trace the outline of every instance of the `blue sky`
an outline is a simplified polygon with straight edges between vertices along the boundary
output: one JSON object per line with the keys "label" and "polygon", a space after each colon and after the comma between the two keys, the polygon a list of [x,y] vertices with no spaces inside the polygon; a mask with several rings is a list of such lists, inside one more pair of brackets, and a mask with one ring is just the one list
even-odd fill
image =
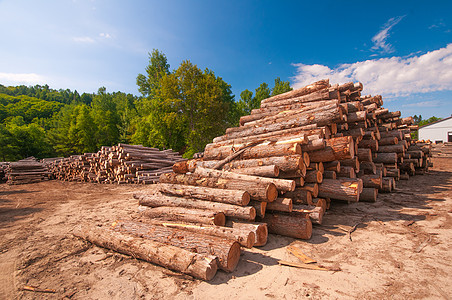
{"label": "blue sky", "polygon": [[387,109],[402,111],[403,116],[421,114],[424,118],[432,116],[449,117],[452,113],[452,1],[270,1],[150,1],[56,0],[52,1],[14,0],[0,0],[0,85],[47,84],[54,89],[67,88],[81,92],[95,92],[103,85],[111,92],[119,90],[139,95],[135,81],[138,74],[143,73],[148,61],[148,52],[155,48],[165,53],[172,68],[177,68],[182,61],[187,59],[201,68],[209,68],[231,85],[237,100],[242,89],[255,90],[263,81],[272,86],[276,77],[289,81],[293,87],[299,87],[321,78],[330,78],[330,83],[342,83],[348,81],[362,81],[365,87],[364,94],[382,94]]}

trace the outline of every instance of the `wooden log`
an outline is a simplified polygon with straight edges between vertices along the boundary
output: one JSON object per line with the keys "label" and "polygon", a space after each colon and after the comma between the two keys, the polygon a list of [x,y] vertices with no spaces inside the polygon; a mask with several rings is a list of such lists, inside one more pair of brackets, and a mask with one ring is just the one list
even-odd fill
{"label": "wooden log", "polygon": [[153,225],[157,225],[172,228],[188,231],[200,234],[214,236],[227,239],[236,241],[242,246],[247,248],[251,248],[254,244],[255,240],[255,235],[253,231],[220,226],[201,225],[190,223],[185,223],[164,221],[152,219],[150,220],[145,220],[145,222]]}
{"label": "wooden log", "polygon": [[324,167],[324,170],[339,172],[340,170],[340,165],[341,167],[340,161],[334,160],[336,161],[327,162],[323,163]]}
{"label": "wooden log", "polygon": [[321,185],[319,185],[319,197],[328,198],[347,201],[352,202],[359,202],[359,194],[361,193],[363,186],[362,179],[357,179],[339,178],[335,180],[331,179],[324,179]]}
{"label": "wooden log", "polygon": [[142,215],[148,218],[152,218],[164,220],[169,221],[176,221],[192,223],[201,224],[211,225],[224,226],[226,218],[223,212],[210,211],[202,209],[192,209],[176,207],[158,207],[152,208],[144,206],[140,206],[139,209]]}
{"label": "wooden log", "polygon": [[371,162],[364,161],[360,162],[360,171],[364,172],[362,173],[365,174],[376,174],[376,167],[374,162]]}
{"label": "wooden log", "polygon": [[398,138],[396,137],[388,136],[390,137],[381,138],[379,141],[379,145],[384,146],[390,145],[394,145],[398,144]]}
{"label": "wooden log", "polygon": [[[278,144],[274,143],[264,142],[264,143],[245,149],[244,152],[239,155],[239,159],[248,159],[265,157],[278,156],[285,156],[290,155],[301,154],[301,148],[300,144],[296,143],[288,143]],[[241,150],[236,146],[224,146],[222,147],[206,149],[204,152],[204,160],[220,160],[224,159],[235,152]]]}
{"label": "wooden log", "polygon": [[279,168],[275,165],[271,165],[267,166],[261,166],[246,168],[231,169],[230,171],[236,173],[255,176],[266,177],[275,178],[279,176]]}
{"label": "wooden log", "polygon": [[325,149],[316,151],[309,152],[309,157],[312,162],[327,162],[337,160],[348,159],[353,157],[355,148],[354,142],[352,137],[348,136],[344,137],[333,138],[326,141],[326,145]]}
{"label": "wooden log", "polygon": [[301,88],[284,93],[270,97],[261,101],[261,103],[269,103],[278,101],[291,98],[303,96],[329,87],[329,81],[328,79],[326,80],[321,80],[314,83]]}
{"label": "wooden log", "polygon": [[135,236],[131,234],[118,232],[111,229],[94,226],[81,226],[74,229],[73,234],[78,237],[86,240],[98,246],[150,262],[203,280],[211,280],[215,275],[218,267],[217,262],[217,257],[210,254],[202,254],[196,253],[177,247]]}
{"label": "wooden log", "polygon": [[295,188],[295,182],[292,180],[281,179],[269,178],[247,175],[241,174],[225,171],[221,171],[199,167],[197,167],[194,174],[201,176],[212,178],[230,179],[237,180],[259,183],[274,184],[279,191],[293,191]]}
{"label": "wooden log", "polygon": [[270,203],[268,203],[267,208],[267,210],[271,211],[290,212],[292,211],[292,200],[293,199],[285,197],[287,198],[278,198],[274,201]]}
{"label": "wooden log", "polygon": [[[227,171],[231,171],[236,169],[257,168],[255,167],[269,166],[273,165],[277,166],[280,172],[294,171],[300,169],[305,168],[302,157],[301,155],[288,155],[290,156],[270,157],[260,158],[256,159],[236,160],[228,163],[223,166],[223,170]],[[185,173],[190,172],[194,172],[197,166],[208,168],[212,168],[216,165],[217,161],[206,161],[192,160],[187,162],[187,167],[184,168]]]}
{"label": "wooden log", "polygon": [[394,145],[388,145],[379,147],[378,152],[385,153],[400,153],[404,154],[405,152],[405,146],[402,144],[398,144]]}
{"label": "wooden log", "polygon": [[218,202],[242,206],[246,206],[250,202],[250,197],[249,193],[245,191],[235,190],[228,190],[186,185],[161,183],[156,185],[156,189],[162,193],[177,196],[186,197],[190,197],[203,200]]}
{"label": "wooden log", "polygon": [[306,183],[321,183],[323,179],[323,176],[321,172],[317,170],[309,170],[311,171],[307,171],[305,176],[304,179]]}
{"label": "wooden log", "polygon": [[379,147],[379,143],[377,140],[369,139],[364,139],[359,142],[358,147],[363,148],[368,148],[375,152],[378,151]]}
{"label": "wooden log", "polygon": [[[262,218],[265,216],[267,206],[268,202],[256,201],[252,201],[248,204],[251,206],[255,209],[256,213],[256,216]],[[240,219],[239,217],[238,219]]]}
{"label": "wooden log", "polygon": [[215,255],[218,259],[218,264],[221,269],[228,272],[232,272],[236,267],[240,258],[240,245],[235,241],[208,235],[200,234],[178,229],[131,221],[117,221],[113,228],[121,232],[125,232],[160,243],[164,243],[190,251],[201,254],[208,255]]}
{"label": "wooden log", "polygon": [[[303,178],[306,174],[306,170],[305,169],[301,169],[301,170],[288,171],[284,172],[280,172],[279,177],[279,178],[286,179],[291,179],[296,180],[300,178],[302,178],[304,183],[304,178]],[[296,185],[299,186],[299,184]],[[302,183],[301,185],[303,185]]]}
{"label": "wooden log", "polygon": [[337,174],[337,177],[352,178],[356,178],[356,175],[355,170],[353,167],[349,166],[342,166],[341,164],[340,170]]}
{"label": "wooden log", "polygon": [[397,163],[397,153],[376,153],[376,157],[372,160],[376,163],[392,164]]}
{"label": "wooden log", "polygon": [[310,219],[312,223],[318,224],[321,225],[323,221],[323,216],[325,212],[325,211],[322,207],[318,206],[314,206],[304,205],[296,204],[298,205],[294,205],[293,212],[303,215],[307,215]]}
{"label": "wooden log", "polygon": [[400,169],[396,168],[391,168],[393,169],[387,169],[387,173],[386,176],[388,177],[392,177],[397,180],[399,180],[400,176]]}
{"label": "wooden log", "polygon": [[256,211],[253,207],[245,206],[244,207],[236,205],[214,202],[201,200],[192,198],[169,196],[159,193],[153,194],[134,194],[134,198],[139,200],[139,204],[150,207],[176,207],[180,208],[203,209],[212,211],[223,212],[225,216],[237,218],[251,221],[255,219],[256,215]]}
{"label": "wooden log", "polygon": [[310,239],[312,235],[312,224],[311,220],[307,217],[301,214],[295,213],[288,215],[277,213],[267,213],[263,220],[264,223],[267,223],[269,233],[271,233],[302,239]]}
{"label": "wooden log", "polygon": [[357,172],[359,172],[360,168],[360,164],[359,160],[357,156],[354,157],[350,159],[341,160],[340,162],[340,166],[347,166],[351,167]]}
{"label": "wooden log", "polygon": [[360,196],[359,201],[362,202],[376,202],[377,197],[378,193],[378,189],[376,188],[367,188],[365,187],[361,193]]}
{"label": "wooden log", "polygon": [[[285,198],[290,198],[296,203],[300,203],[312,205],[313,204],[312,199],[312,195],[311,191],[305,189],[297,188],[294,191],[290,192],[286,192],[284,195]],[[317,189],[318,191],[318,187],[317,185]]]}
{"label": "wooden log", "polygon": [[363,187],[368,188],[377,188],[377,189],[381,188],[382,184],[382,178],[381,174],[376,175],[372,175],[368,174],[370,175],[363,175],[359,177],[362,181],[363,183]]}
{"label": "wooden log", "polygon": [[373,160],[372,153],[371,149],[365,148],[358,148],[357,156],[359,161],[361,162],[363,161],[372,162]]}
{"label": "wooden log", "polygon": [[237,190],[243,190],[249,193],[251,199],[256,200],[269,202],[273,201],[277,198],[278,192],[275,184],[261,181],[257,182],[219,178],[208,178],[194,174],[182,174],[168,173],[161,175],[159,181],[162,183],[171,183],[187,185],[201,186],[224,189]]}
{"label": "wooden log", "polygon": [[236,229],[245,230],[249,230],[255,234],[255,241],[253,246],[257,247],[266,245],[268,237],[268,228],[266,223],[251,223],[232,221],[231,224],[232,228]]}
{"label": "wooden log", "polygon": [[337,173],[334,171],[327,170],[323,172],[323,178],[328,179],[336,179],[337,177]]}
{"label": "wooden log", "polygon": [[382,180],[382,188],[379,190],[382,192],[388,193],[392,191],[395,185],[395,182],[393,178],[391,177],[383,177]]}

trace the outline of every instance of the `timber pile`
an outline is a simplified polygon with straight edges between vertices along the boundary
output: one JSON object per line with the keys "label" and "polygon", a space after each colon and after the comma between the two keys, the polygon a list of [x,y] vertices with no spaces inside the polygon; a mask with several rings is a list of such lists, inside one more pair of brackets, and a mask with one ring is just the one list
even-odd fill
{"label": "timber pile", "polygon": [[445,142],[447,143],[434,144],[430,144],[424,143],[424,145],[430,145],[433,157],[452,157],[452,143],[450,142]]}
{"label": "timber pile", "polygon": [[0,183],[5,182],[6,182],[7,178],[6,177],[6,169],[8,168],[9,164],[9,162],[0,162]]}
{"label": "timber pile", "polygon": [[116,183],[120,184],[129,183],[138,183],[145,184],[156,183],[160,175],[167,172],[171,172],[173,163],[183,160],[181,156],[170,149],[161,151],[155,148],[146,147],[139,145],[118,144],[117,146],[107,147],[103,147],[96,153],[86,153],[82,155],[74,155],[67,158],[57,159],[49,161],[50,169],[56,179],[70,181],[108,183]]}
{"label": "timber pile", "polygon": [[[133,195],[140,203],[141,221],[116,221],[110,229],[84,229],[78,235],[95,243],[206,280],[214,276],[211,254],[215,258],[218,268],[230,272],[236,267],[241,247],[265,246],[268,232],[308,240],[312,234],[312,223],[322,224],[323,216],[330,203],[336,201],[376,201],[377,193],[393,191],[397,180],[428,171],[430,151],[428,146],[411,143],[410,131],[415,129],[412,118],[400,118],[400,112],[390,112],[384,108],[381,96],[361,96],[362,83],[350,83],[331,86],[328,80],[322,80],[311,85],[263,100],[260,107],[240,119],[240,127],[226,129],[226,134],[216,138],[206,146],[202,157],[174,163],[172,171],[160,175],[160,182],[152,192]],[[189,272],[190,264],[169,265],[171,255],[177,261],[191,261],[193,254],[204,255],[205,265]],[[161,247],[169,247],[166,253],[158,251]]]}
{"label": "timber pile", "polygon": [[39,162],[33,157],[25,159],[16,162],[12,162],[8,164],[5,174],[7,179],[7,183],[12,185],[33,183],[48,180],[50,179],[51,174],[43,163]]}

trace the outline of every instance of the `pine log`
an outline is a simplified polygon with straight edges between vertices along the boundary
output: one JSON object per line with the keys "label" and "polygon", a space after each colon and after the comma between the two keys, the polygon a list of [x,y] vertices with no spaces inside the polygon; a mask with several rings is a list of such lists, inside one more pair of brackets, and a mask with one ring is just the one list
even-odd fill
{"label": "pine log", "polygon": [[372,160],[376,163],[380,163],[389,164],[397,163],[397,153],[376,153],[376,157]]}
{"label": "pine log", "polygon": [[318,206],[314,206],[304,205],[296,204],[298,205],[294,205],[293,212],[304,215],[306,215],[310,218],[311,222],[317,224],[321,225],[323,221],[323,218],[325,211],[322,207]]}
{"label": "pine log", "polygon": [[312,171],[307,171],[305,176],[304,178],[306,183],[321,183],[323,179],[323,176],[321,172],[317,170],[310,170]]}
{"label": "pine log", "polygon": [[196,253],[177,247],[134,236],[130,234],[117,232],[109,228],[105,228],[94,226],[80,226],[73,229],[73,234],[101,247],[106,248],[165,267],[203,280],[210,280],[215,276],[217,269],[217,258],[209,253],[204,255]]}
{"label": "pine log", "polygon": [[295,188],[295,183],[293,180],[279,179],[270,178],[254,176],[241,174],[225,171],[221,171],[199,167],[198,166],[195,170],[194,174],[206,177],[212,178],[216,178],[238,180],[259,183],[274,184],[279,191],[293,191]]}
{"label": "pine log", "polygon": [[159,179],[161,183],[171,183],[197,186],[201,186],[224,189],[248,191],[251,199],[261,201],[270,202],[277,198],[278,192],[275,184],[266,182],[257,182],[219,178],[208,178],[194,174],[182,174],[169,173],[165,174],[162,174]]}
{"label": "pine log", "polygon": [[359,142],[358,147],[363,148],[368,148],[375,152],[378,151],[379,147],[379,143],[377,140],[369,139],[364,139]]}
{"label": "pine log", "polygon": [[266,245],[268,237],[268,228],[266,223],[250,223],[233,221],[231,224],[232,228],[243,230],[249,230],[255,234],[256,239],[253,246],[257,247]]}
{"label": "pine log", "polygon": [[[256,212],[256,216],[262,218],[265,216],[266,211],[268,202],[256,201],[250,201],[249,205],[253,207],[254,208]],[[239,219],[241,218],[236,218]]]}
{"label": "pine log", "polygon": [[[240,159],[248,159],[265,157],[278,156],[284,156],[288,155],[301,154],[301,146],[297,143],[286,143],[282,144],[270,143],[266,142],[266,143],[259,144],[246,149],[239,156]],[[224,159],[235,152],[241,150],[236,146],[224,146],[222,147],[206,149],[204,152],[204,160],[220,160]]]}
{"label": "pine log", "polygon": [[381,138],[378,143],[380,144],[378,145],[385,146],[390,145],[394,145],[398,144],[398,139],[399,138],[390,136],[390,137]]}
{"label": "pine log", "polygon": [[139,200],[139,204],[150,207],[176,207],[180,208],[203,209],[214,211],[223,212],[225,216],[252,221],[256,216],[256,210],[252,207],[246,206],[244,207],[236,205],[215,202],[207,201],[191,198],[178,197],[174,196],[169,196],[159,193],[153,194],[134,194],[134,198]]}
{"label": "pine log", "polygon": [[323,172],[323,178],[326,179],[336,179],[337,177],[337,173],[334,171],[327,170]]}
{"label": "pine log", "polygon": [[367,148],[358,148],[357,156],[359,161],[361,162],[363,161],[372,162],[373,160],[372,153],[371,149]]}
{"label": "pine log", "polygon": [[279,198],[275,199],[275,201],[268,203],[267,208],[267,210],[271,211],[290,212],[292,211],[292,199],[287,197],[283,198]]}
{"label": "pine log", "polygon": [[176,196],[189,197],[204,200],[224,203],[242,206],[246,206],[250,202],[250,197],[249,193],[245,191],[235,190],[228,190],[205,187],[185,185],[160,183],[161,184],[156,185],[156,189],[162,193]]}
{"label": "pine log", "polygon": [[382,187],[382,178],[381,174],[377,174],[379,175],[363,175],[359,177],[362,181],[363,183],[363,187],[368,188],[376,188],[378,189]]}
{"label": "pine log", "polygon": [[[243,168],[250,168],[262,166],[275,165],[278,167],[280,172],[285,172],[299,170],[305,168],[303,160],[301,155],[288,155],[290,156],[268,157],[256,159],[242,160],[233,161],[225,165],[223,169],[227,171],[229,170]],[[199,166],[209,167],[202,164]]]}
{"label": "pine log", "polygon": [[139,209],[143,215],[149,218],[153,218],[170,221],[177,221],[201,224],[211,225],[224,226],[226,218],[223,212],[219,212],[202,209],[191,209],[179,207],[159,207],[151,208],[143,206],[140,206]]}
{"label": "pine log", "polygon": [[302,214],[296,213],[292,213],[289,215],[278,213],[267,213],[263,220],[264,223],[267,223],[268,227],[268,231],[271,233],[302,239],[310,239],[312,235],[312,223],[310,219]]}
{"label": "pine log", "polygon": [[326,141],[326,145],[325,149],[316,151],[309,152],[310,160],[313,162],[325,162],[352,158],[354,155],[355,145],[352,137],[346,136],[348,137],[343,137],[333,138]]}
{"label": "pine log", "polygon": [[312,199],[312,193],[309,191],[304,189],[298,188],[291,192],[286,192],[283,197],[290,198],[296,203],[300,203],[312,205],[313,204]]}
{"label": "pine log", "polygon": [[333,171],[337,172],[336,173],[340,171],[340,165],[341,167],[340,161],[334,160],[336,161],[332,161],[323,163],[324,167],[324,170]]}
{"label": "pine log", "polygon": [[399,142],[399,144],[393,145],[388,145],[379,147],[378,152],[383,153],[405,153],[405,146]]}
{"label": "pine log", "polygon": [[383,177],[382,180],[382,188],[380,190],[381,192],[385,192],[387,193],[391,192],[394,188],[395,187],[395,183],[394,178],[390,177]]}
{"label": "pine log", "polygon": [[362,202],[376,202],[377,197],[378,193],[378,189],[376,188],[365,188],[367,187],[363,188],[363,192],[360,195],[359,201]]}
{"label": "pine log", "polygon": [[297,89],[284,93],[270,97],[261,101],[261,103],[269,103],[279,101],[286,99],[303,96],[329,87],[329,80],[327,79],[325,80],[321,80],[314,83],[301,88]]}
{"label": "pine log", "polygon": [[180,223],[156,220],[154,219],[152,220],[146,220],[146,222],[155,225],[178,229],[193,232],[200,234],[214,236],[236,241],[242,246],[247,248],[251,248],[254,244],[255,240],[255,233],[249,230],[245,230],[220,226],[199,225],[190,223]]}
{"label": "pine log", "polygon": [[352,202],[359,202],[359,194],[361,193],[363,186],[362,179],[357,179],[339,178],[335,180],[331,179],[325,179],[319,187],[319,197],[326,198],[330,198],[334,199],[347,201]]}
{"label": "pine log", "polygon": [[374,162],[371,162],[364,161],[360,162],[360,171],[364,172],[362,173],[365,174],[376,174],[376,167]]}
{"label": "pine log", "polygon": [[337,172],[337,177],[352,178],[356,178],[356,175],[355,170],[353,167],[349,166],[342,166],[341,164],[340,170],[341,171]]}
{"label": "pine log", "polygon": [[255,176],[266,177],[275,178],[279,176],[279,168],[275,165],[270,165],[268,166],[261,166],[246,168],[242,168],[232,169],[229,171],[236,173]]}
{"label": "pine log", "polygon": [[178,229],[130,221],[117,221],[114,225],[115,229],[121,232],[125,232],[160,243],[164,243],[190,251],[205,255],[217,255],[219,267],[224,271],[231,272],[236,268],[240,258],[240,245],[235,241],[208,235],[200,234]]}

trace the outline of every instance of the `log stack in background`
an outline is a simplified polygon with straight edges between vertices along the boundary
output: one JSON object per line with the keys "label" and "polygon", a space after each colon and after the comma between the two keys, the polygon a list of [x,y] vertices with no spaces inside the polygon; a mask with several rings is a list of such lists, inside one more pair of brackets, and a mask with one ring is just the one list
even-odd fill
{"label": "log stack in background", "polygon": [[20,160],[16,162],[12,162],[8,164],[5,170],[5,174],[7,179],[7,183],[12,185],[33,183],[48,180],[50,179],[51,175],[46,166],[42,163],[38,161],[33,157],[31,157],[26,159]]}
{"label": "log stack in background", "polygon": [[183,160],[181,156],[170,149],[161,151],[155,148],[146,147],[139,145],[118,144],[117,146],[107,147],[103,146],[97,153],[86,153],[82,155],[74,155],[67,158],[58,159],[48,162],[48,166],[56,179],[70,181],[108,183],[135,183],[148,184],[157,182],[160,175],[167,172],[171,172],[172,166],[175,162]]}

